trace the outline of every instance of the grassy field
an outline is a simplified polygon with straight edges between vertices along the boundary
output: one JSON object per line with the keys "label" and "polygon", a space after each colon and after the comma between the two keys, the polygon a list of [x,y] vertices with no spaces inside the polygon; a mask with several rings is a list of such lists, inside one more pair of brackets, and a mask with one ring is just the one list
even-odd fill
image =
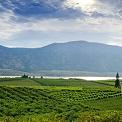
{"label": "grassy field", "polygon": [[0,122],[110,122],[117,122],[122,121],[122,95],[120,90],[114,88],[114,81],[88,81],[76,79],[71,79],[67,80],[61,79],[29,79],[15,78],[11,79],[7,78],[3,78],[5,79],[0,79]]}

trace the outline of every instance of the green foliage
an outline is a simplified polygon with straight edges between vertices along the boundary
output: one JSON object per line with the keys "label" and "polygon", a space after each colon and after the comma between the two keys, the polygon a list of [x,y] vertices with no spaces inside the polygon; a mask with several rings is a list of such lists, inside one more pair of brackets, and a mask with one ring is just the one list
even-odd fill
{"label": "green foliage", "polygon": [[77,122],[120,122],[120,117],[118,112],[116,111],[105,111],[103,112],[89,113],[90,112],[84,113],[77,119]]}
{"label": "green foliage", "polygon": [[24,75],[21,76],[21,78],[29,78],[29,76],[24,74]]}
{"label": "green foliage", "polygon": [[20,87],[21,86],[22,87],[27,86],[25,87],[34,86],[32,87],[37,86],[41,85],[39,84],[38,83],[33,81],[34,80],[28,79],[19,78],[15,78],[9,79],[11,78],[6,78],[2,79],[1,77],[0,81],[0,85],[3,86],[16,86]]}
{"label": "green foliage", "polygon": [[[108,84],[103,84],[100,82],[91,81],[87,81],[82,79],[33,79],[33,80],[42,86],[73,86],[88,87],[92,87],[107,86],[111,86]],[[113,82],[114,84],[114,81]]]}
{"label": "green foliage", "polygon": [[43,114],[39,115],[41,114],[35,115],[31,115],[27,116],[29,115],[24,116],[10,117],[11,116],[2,117],[0,118],[0,122],[64,122],[65,120],[58,118],[57,119],[54,113],[49,113],[51,114]]}
{"label": "green foliage", "polygon": [[79,122],[83,122],[86,120],[90,121],[95,120],[92,122],[119,122],[119,119],[121,119],[122,111],[122,95],[120,91],[121,90],[116,89],[110,85],[106,84],[102,84],[100,83],[104,81],[96,81],[96,82],[73,79],[66,80],[62,79],[27,79],[18,78],[14,79],[0,79],[0,122],[75,122],[73,121]]}
{"label": "green foliage", "polygon": [[120,80],[119,79],[116,79],[115,83],[115,87],[118,88],[122,89],[121,88]]}

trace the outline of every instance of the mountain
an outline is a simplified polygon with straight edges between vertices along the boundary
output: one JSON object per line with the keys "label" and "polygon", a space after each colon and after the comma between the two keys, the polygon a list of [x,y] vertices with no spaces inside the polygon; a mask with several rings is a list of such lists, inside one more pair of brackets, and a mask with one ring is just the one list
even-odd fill
{"label": "mountain", "polygon": [[107,45],[98,43],[92,43],[84,41],[72,41],[74,42],[60,43],[54,43],[50,45],[40,48],[9,48],[1,46],[0,47],[0,69],[8,69],[17,70],[25,72],[38,72],[44,70],[58,70],[73,71],[77,71],[96,72],[122,72],[122,47],[114,46]]}
{"label": "mountain", "polygon": [[32,75],[34,75],[26,72],[18,71],[10,69],[0,69],[0,76],[22,76],[23,74]]}

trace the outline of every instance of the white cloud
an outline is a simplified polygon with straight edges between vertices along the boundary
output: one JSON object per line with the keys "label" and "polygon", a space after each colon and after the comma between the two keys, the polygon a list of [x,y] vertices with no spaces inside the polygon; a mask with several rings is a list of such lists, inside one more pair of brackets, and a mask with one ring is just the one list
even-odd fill
{"label": "white cloud", "polygon": [[[92,33],[96,34],[96,35],[100,33],[104,33],[104,35],[110,35],[110,39],[105,41],[104,42],[104,43],[119,44],[121,43],[122,45],[121,39],[122,41],[122,23],[121,19],[119,19],[112,16],[115,16],[114,9],[110,7],[108,7],[102,3],[98,2],[96,6],[92,11],[93,13],[93,10],[104,14],[108,16],[101,17],[97,17],[95,18],[91,16],[90,11],[87,13],[90,15],[83,19],[79,18],[75,19],[62,19],[64,20],[51,18],[49,19],[38,19],[33,17],[27,18],[25,19],[28,21],[21,23],[23,22],[19,22],[15,21],[21,19],[21,16],[19,16],[15,15],[12,11],[8,10],[2,13],[0,13],[0,40],[8,41],[12,39],[16,34],[27,31],[31,31],[51,32],[56,33],[54,32],[66,33],[68,32],[72,34],[73,32],[76,33],[82,32],[85,33]],[[91,40],[94,40],[94,38],[91,38]],[[119,43],[116,42],[119,41]],[[80,38],[81,40],[81,37]]]}
{"label": "white cloud", "polygon": [[77,9],[81,9],[81,11],[82,11],[89,16],[90,16],[95,12],[96,12],[103,15],[103,16],[107,16],[111,17],[109,16],[113,17],[112,16],[114,17],[116,13],[117,16],[119,16],[119,15],[115,8],[114,7],[104,3],[103,1],[97,0],[66,0],[64,3],[65,6],[71,8]]}
{"label": "white cloud", "polygon": [[19,31],[21,31],[21,30],[18,26],[18,24],[12,21],[11,18],[15,16],[12,11],[8,11],[6,12],[0,13],[0,39],[2,40],[6,39],[5,40],[10,38],[13,34]]}

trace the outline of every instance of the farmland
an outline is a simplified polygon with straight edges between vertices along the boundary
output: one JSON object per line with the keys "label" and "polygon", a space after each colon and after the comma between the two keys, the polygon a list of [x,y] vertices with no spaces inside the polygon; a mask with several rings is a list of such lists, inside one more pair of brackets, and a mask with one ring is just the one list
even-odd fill
{"label": "farmland", "polygon": [[87,120],[95,122],[99,121],[103,122],[106,121],[117,122],[121,121],[122,111],[122,98],[121,91],[117,89],[114,88],[114,81],[110,80],[106,81],[88,81],[76,79],[67,79],[69,80],[61,79],[32,79],[15,78],[11,79],[7,78],[2,79],[1,77],[0,82],[0,122],[83,122]]}

